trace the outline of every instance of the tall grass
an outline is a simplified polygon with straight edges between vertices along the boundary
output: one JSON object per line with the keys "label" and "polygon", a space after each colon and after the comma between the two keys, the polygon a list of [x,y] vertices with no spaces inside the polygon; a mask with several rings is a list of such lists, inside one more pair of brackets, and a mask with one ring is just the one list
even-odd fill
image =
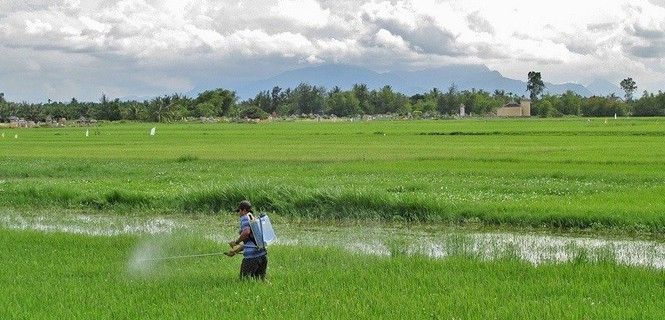
{"label": "tall grass", "polygon": [[182,124],[160,125],[159,135],[149,138],[142,124],[114,124],[100,126],[100,134],[86,139],[77,128],[22,130],[20,140],[0,139],[0,206],[21,208],[44,207],[105,210],[116,212],[211,212],[231,211],[241,199],[251,199],[258,209],[288,216],[323,218],[360,218],[405,221],[411,220],[572,229],[602,229],[611,228],[660,233],[665,229],[665,147],[660,136],[665,126],[663,119],[616,120],[604,123],[595,119],[533,120],[486,120],[338,123],[289,122],[252,125],[230,124]]}
{"label": "tall grass", "polygon": [[257,211],[276,213],[283,216],[296,218],[351,219],[378,220],[401,222],[410,221],[521,227],[542,227],[568,230],[583,229],[597,230],[614,229],[621,231],[660,233],[665,231],[665,217],[662,212],[633,208],[629,204],[614,208],[581,206],[573,211],[566,211],[566,206],[547,203],[482,203],[471,201],[452,202],[435,194],[419,192],[396,193],[368,188],[316,188],[287,185],[274,185],[263,182],[240,181],[216,187],[189,190],[178,194],[146,192],[113,189],[87,193],[81,193],[58,186],[46,188],[33,187],[17,188],[0,196],[0,201],[14,208],[43,208],[54,207],[72,209],[89,209],[119,212],[147,212],[164,213],[175,212],[206,213],[210,214],[233,211],[239,201],[246,199],[251,199]]}
{"label": "tall grass", "polygon": [[[152,319],[173,317],[180,318],[314,318],[319,319],[436,318],[602,319],[626,318],[657,319],[665,317],[665,298],[662,293],[665,275],[662,271],[618,266],[610,262],[595,261],[580,256],[575,262],[534,266],[511,258],[487,262],[463,255],[455,255],[442,260],[399,254],[389,257],[377,257],[346,253],[336,249],[292,247],[272,247],[269,254],[268,283],[238,280],[239,259],[212,257],[166,262],[155,276],[144,278],[131,277],[127,272],[127,260],[139,239],[128,237],[97,238],[72,235],[0,231],[0,258],[4,262],[0,272],[0,319],[29,318],[47,319],[78,318],[133,318]],[[182,253],[215,252],[223,249],[210,241],[187,241],[188,247],[178,246]]]}

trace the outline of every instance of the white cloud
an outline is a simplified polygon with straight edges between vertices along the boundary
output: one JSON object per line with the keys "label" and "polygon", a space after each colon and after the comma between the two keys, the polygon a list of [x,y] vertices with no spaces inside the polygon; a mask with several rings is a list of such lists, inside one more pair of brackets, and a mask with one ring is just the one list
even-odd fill
{"label": "white cloud", "polygon": [[375,35],[375,39],[378,45],[399,50],[408,50],[409,45],[404,40],[401,36],[391,34],[391,32],[384,29],[380,29]]}
{"label": "white cloud", "polygon": [[41,71],[41,69],[42,69],[40,64],[33,60],[26,60],[25,64],[28,71],[35,72]]}
{"label": "white cloud", "polygon": [[406,27],[407,29],[412,30],[416,29],[420,18],[418,13],[407,3],[402,1],[392,4],[387,1],[378,3],[374,2],[367,3],[361,7],[361,11],[364,18],[371,22],[384,21],[390,22],[400,26]]}
{"label": "white cloud", "polygon": [[301,34],[288,32],[275,34],[269,34],[261,30],[240,30],[227,37],[226,42],[229,49],[234,49],[246,55],[253,56],[273,55],[275,54],[287,57],[305,56],[309,56],[314,53],[314,48],[311,42]]}
{"label": "white cloud", "polygon": [[214,49],[221,49],[224,44],[225,38],[219,33],[213,30],[207,29],[199,29],[192,26],[188,26],[186,30],[205,43],[205,44]]}
{"label": "white cloud", "polygon": [[494,27],[483,17],[477,11],[467,15],[467,19],[469,23],[469,28],[474,31],[479,33],[483,33],[494,34]]}
{"label": "white cloud", "polygon": [[279,0],[275,6],[271,7],[270,11],[277,16],[292,20],[301,25],[309,27],[318,28],[325,26],[329,22],[330,16],[330,10],[321,8],[320,4],[314,0]]}
{"label": "white cloud", "polygon": [[89,30],[94,31],[98,33],[105,33],[109,31],[111,27],[111,26],[101,23],[100,22],[86,16],[82,16],[78,18],[80,19],[79,20],[86,29]]}
{"label": "white cloud", "polygon": [[310,64],[319,64],[325,62],[325,61],[321,59],[314,55],[311,55],[305,59],[306,62]]}
{"label": "white cloud", "polygon": [[48,32],[52,30],[54,30],[53,29],[52,25],[46,22],[41,21],[40,19],[37,19],[33,21],[27,20],[25,22],[26,25],[25,30],[28,34],[35,35],[40,35]]}
{"label": "white cloud", "polygon": [[348,39],[340,40],[333,38],[328,39],[322,39],[316,40],[315,45],[319,54],[328,57],[332,58],[337,57],[357,57],[362,55],[363,49],[357,40],[353,39]]}
{"label": "white cloud", "polygon": [[[125,88],[128,94],[153,90],[180,90],[196,83],[201,74],[242,69],[256,77],[306,64],[333,62],[354,63],[382,71],[395,66],[402,68],[420,68],[435,67],[443,63],[484,63],[508,76],[521,79],[531,69],[544,70],[549,81],[557,82],[595,77],[616,78],[630,76],[644,83],[665,84],[665,7],[662,0],[636,0],[529,2],[516,0],[494,1],[472,0],[366,0],[362,1],[294,0],[215,1],[209,0],[6,0],[0,2],[0,53],[3,57],[3,70],[12,70],[0,78],[0,84],[36,72],[44,73],[43,81],[53,81],[50,88],[60,88],[57,77],[78,78],[73,74],[62,74],[60,67],[76,70],[81,61],[91,61],[100,75],[112,70],[122,76],[122,66],[141,66],[142,78],[157,73],[170,80],[147,82],[135,77],[131,84],[141,89]],[[27,64],[21,55],[8,53],[13,50],[30,53],[32,63]],[[108,85],[119,93],[123,87],[123,81]],[[25,92],[41,87],[25,84]],[[177,74],[200,69],[200,74]],[[100,82],[88,79],[82,86]],[[63,91],[76,87],[70,83]]]}

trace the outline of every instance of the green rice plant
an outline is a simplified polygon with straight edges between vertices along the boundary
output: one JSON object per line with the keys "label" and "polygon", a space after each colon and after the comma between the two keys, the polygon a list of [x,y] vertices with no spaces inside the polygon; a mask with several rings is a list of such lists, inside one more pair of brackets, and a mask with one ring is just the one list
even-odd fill
{"label": "green rice plant", "polygon": [[401,257],[409,255],[409,252],[411,243],[406,238],[400,237],[392,237],[383,242],[388,250],[389,255],[392,257]]}
{"label": "green rice plant", "polygon": [[[131,237],[91,237],[67,234],[0,230],[0,258],[4,262],[0,272],[0,319],[27,318],[51,319],[74,318],[243,318],[248,316],[264,318],[368,319],[385,318],[442,318],[597,319],[620,318],[658,319],[665,317],[665,299],[662,294],[665,275],[662,270],[621,266],[608,262],[580,261],[573,263],[532,265],[518,260],[483,261],[469,256],[455,255],[442,259],[405,255],[385,257],[348,253],[338,249],[324,248],[276,246],[270,248],[267,282],[238,280],[239,259],[216,256],[166,261],[157,266],[159,272],[144,276],[129,273],[128,262],[138,245],[146,239]],[[166,247],[169,254],[223,251],[223,245],[201,239],[189,238]]]}
{"label": "green rice plant", "polygon": [[601,248],[594,251],[594,262],[598,264],[614,265],[617,264],[616,249],[611,246],[605,246]]}
{"label": "green rice plant", "polygon": [[104,196],[105,203],[112,206],[120,205],[124,206],[135,207],[145,206],[149,205],[150,201],[149,197],[142,194],[135,193],[131,193],[124,191],[114,190]]}
{"label": "green rice plant", "polygon": [[186,154],[188,155],[183,155],[179,156],[176,160],[176,162],[183,163],[195,161],[199,160],[199,157],[194,155],[192,155]]}
{"label": "green rice plant", "polygon": [[473,242],[467,235],[461,234],[455,234],[447,237],[445,241],[445,248],[447,256],[454,257],[476,257],[472,250]]}
{"label": "green rice plant", "polygon": [[591,258],[587,249],[581,248],[577,248],[572,260],[575,265],[581,265],[589,263],[591,260]]}
{"label": "green rice plant", "polygon": [[[21,139],[0,139],[0,206],[12,208],[92,209],[113,212],[141,211],[148,213],[208,213],[232,210],[238,200],[251,199],[258,209],[297,219],[365,219],[401,222],[418,221],[517,228],[538,228],[660,234],[665,231],[665,146],[662,142],[663,118],[623,119],[606,123],[591,119],[476,119],[433,121],[382,121],[335,123],[294,121],[252,124],[159,124],[159,136],[149,137],[146,133],[152,125],[135,123],[104,123],[97,128],[99,133],[86,138],[79,128],[38,128],[20,131]],[[7,128],[7,134],[19,131]]]}

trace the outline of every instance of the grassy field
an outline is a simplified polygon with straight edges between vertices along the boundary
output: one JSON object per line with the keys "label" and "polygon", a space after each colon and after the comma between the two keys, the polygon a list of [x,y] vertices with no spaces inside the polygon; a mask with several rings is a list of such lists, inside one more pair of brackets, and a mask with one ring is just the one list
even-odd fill
{"label": "grassy field", "polygon": [[[90,128],[90,137],[85,137],[86,128],[0,129],[4,136],[0,141],[0,207],[22,209],[39,208],[94,209],[120,213],[153,212],[211,212],[231,210],[240,199],[249,198],[261,210],[288,216],[319,218],[362,218],[404,221],[410,220],[569,229],[613,229],[661,234],[665,229],[665,136],[665,119],[482,119],[438,121],[386,121],[333,123],[295,122],[248,124],[106,124]],[[157,126],[157,136],[149,137],[148,130]]]}
{"label": "grassy field", "polygon": [[[510,258],[489,262],[482,262],[471,257],[457,256],[436,260],[415,256],[377,257],[352,254],[329,248],[272,247],[267,283],[237,280],[240,258],[211,257],[163,263],[151,276],[137,277],[128,272],[127,261],[134,245],[141,240],[134,237],[91,237],[54,233],[49,234],[0,230],[0,319],[115,319],[122,318],[137,319],[187,318],[342,319],[354,318],[365,319],[389,318],[396,319],[516,319],[579,319],[586,318],[609,319],[662,319],[665,315],[665,273],[655,270],[617,266],[610,262],[589,262],[582,259],[566,264],[533,266]],[[220,245],[207,241],[193,239],[179,246],[191,252],[220,251]]]}
{"label": "grassy field", "polygon": [[[411,232],[400,227],[408,224],[423,235],[422,225],[465,229],[470,225],[483,228],[538,229],[540,235],[584,229],[586,236],[615,232],[629,240],[634,232],[658,238],[665,234],[665,119],[480,119],[433,121],[313,122],[304,121],[251,124],[156,124],[116,123],[87,128],[0,129],[0,224],[0,262],[0,319],[211,318],[323,319],[372,318],[486,319],[490,318],[551,319],[665,319],[665,271],[652,267],[623,266],[610,253],[580,251],[564,264],[548,261],[534,265],[509,252],[491,260],[455,248],[454,240],[443,259],[405,251],[400,236],[385,240],[390,257],[347,252],[337,246],[300,247],[284,244],[270,248],[269,282],[241,282],[237,277],[240,260],[220,256],[172,261],[137,270],[129,261],[146,238],[126,233],[168,233],[179,225],[163,217],[174,217],[198,227],[184,228],[193,234],[168,244],[164,256],[225,250],[216,236],[226,237],[236,223],[229,213],[241,199],[250,199],[260,211],[266,211],[293,234],[316,219],[320,227],[332,222],[358,227],[376,222],[390,224],[392,233]],[[93,236],[60,233],[55,231],[81,232],[84,228],[118,230]],[[136,222],[136,217],[157,218],[157,225]],[[128,225],[120,225],[108,217],[126,218]],[[645,254],[662,255],[647,244]],[[148,136],[151,127],[156,126],[157,136]]]}

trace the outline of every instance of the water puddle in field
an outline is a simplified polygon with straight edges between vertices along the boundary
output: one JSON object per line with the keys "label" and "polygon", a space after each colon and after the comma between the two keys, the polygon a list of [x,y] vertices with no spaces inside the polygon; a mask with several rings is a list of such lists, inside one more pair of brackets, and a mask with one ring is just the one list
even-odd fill
{"label": "water puddle in field", "polygon": [[[295,246],[318,246],[343,248],[352,252],[385,256],[418,255],[441,258],[453,255],[465,255],[487,260],[506,258],[516,258],[535,264],[568,262],[577,260],[590,261],[613,261],[619,264],[665,269],[665,242],[648,240],[620,239],[570,235],[555,235],[543,233],[473,232],[445,227],[424,230],[413,228],[380,227],[305,227],[301,225],[281,224],[275,223],[278,240],[274,245]],[[49,232],[62,232],[98,236],[139,235],[153,235],[168,234],[175,231],[183,231],[200,235],[222,244],[235,237],[237,225],[235,221],[226,217],[222,219],[208,216],[194,219],[188,216],[147,217],[58,214],[53,216],[45,215],[25,215],[17,213],[0,213],[0,228]]]}
{"label": "water puddle in field", "polygon": [[569,262],[577,260],[596,261],[614,261],[619,264],[651,267],[661,269],[665,268],[665,242],[642,240],[597,238],[568,235],[554,235],[530,233],[494,232],[468,232],[458,230],[442,229],[429,232],[388,228],[373,228],[362,230],[356,227],[350,230],[329,228],[315,231],[300,231],[298,236],[285,235],[289,245],[308,245],[313,244],[340,247],[356,252],[386,256],[413,255],[420,255],[438,258],[455,255],[464,255],[486,260],[509,258],[516,258],[536,264]]}
{"label": "water puddle in field", "polygon": [[163,218],[125,217],[102,216],[90,215],[71,215],[62,216],[58,215],[50,216],[35,216],[15,214],[0,214],[0,227],[9,229],[30,230],[48,232],[60,232],[98,236],[136,235],[149,234],[159,234],[168,233],[178,228],[177,223],[171,219]]}

